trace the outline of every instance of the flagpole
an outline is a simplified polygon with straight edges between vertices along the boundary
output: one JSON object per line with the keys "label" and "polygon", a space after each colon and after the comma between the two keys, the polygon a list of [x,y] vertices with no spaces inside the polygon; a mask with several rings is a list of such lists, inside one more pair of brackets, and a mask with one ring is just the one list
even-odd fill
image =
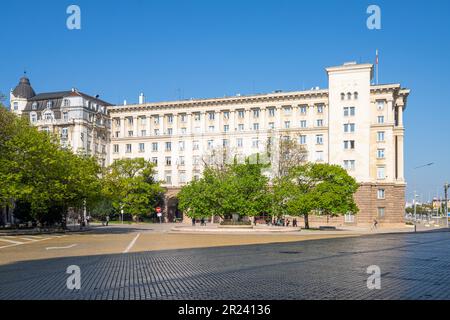
{"label": "flagpole", "polygon": [[376,51],[376,83],[378,86],[379,82],[379,64],[378,49]]}

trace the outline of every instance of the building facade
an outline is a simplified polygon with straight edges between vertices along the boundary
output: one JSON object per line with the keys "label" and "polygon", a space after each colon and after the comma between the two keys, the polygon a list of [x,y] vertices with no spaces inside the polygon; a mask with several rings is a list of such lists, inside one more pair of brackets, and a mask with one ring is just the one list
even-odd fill
{"label": "building facade", "polygon": [[28,77],[22,77],[16,87],[10,92],[10,109],[16,114],[29,119],[32,124],[43,130],[54,134],[60,138],[60,142],[63,147],[71,148],[76,153],[82,153],[96,156],[102,166],[106,166],[109,162],[108,155],[108,151],[110,140],[110,121],[107,108],[110,104],[95,97],[92,97],[75,89],[68,91],[44,93],[36,94],[31,85]]}
{"label": "building facade", "polygon": [[[359,182],[360,187],[355,196],[360,212],[355,216],[349,214],[331,221],[336,224],[367,224],[376,219],[381,223],[395,224],[403,222],[405,201],[404,156],[404,135],[403,116],[409,91],[398,84],[372,85],[373,64],[348,63],[341,66],[326,68],[329,84],[328,90],[316,88],[307,91],[289,92],[277,92],[260,95],[153,103],[145,103],[141,95],[139,104],[108,107],[111,120],[111,144],[109,154],[110,164],[116,159],[142,157],[156,164],[158,178],[168,190],[169,201],[175,205],[166,207],[169,219],[180,215],[176,210],[176,194],[181,186],[201,176],[204,161],[211,158],[217,148],[225,148],[235,154],[245,156],[265,152],[269,139],[290,137],[306,147],[309,161],[341,165]],[[321,217],[316,222],[321,223]]]}

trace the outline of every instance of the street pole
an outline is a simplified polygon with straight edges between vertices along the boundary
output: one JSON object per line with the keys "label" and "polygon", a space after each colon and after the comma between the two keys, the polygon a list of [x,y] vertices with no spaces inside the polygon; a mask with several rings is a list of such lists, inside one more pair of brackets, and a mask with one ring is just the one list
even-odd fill
{"label": "street pole", "polygon": [[449,228],[449,224],[448,209],[448,191],[449,185],[447,182],[444,186],[445,201],[444,208],[445,206],[445,211],[446,227]]}

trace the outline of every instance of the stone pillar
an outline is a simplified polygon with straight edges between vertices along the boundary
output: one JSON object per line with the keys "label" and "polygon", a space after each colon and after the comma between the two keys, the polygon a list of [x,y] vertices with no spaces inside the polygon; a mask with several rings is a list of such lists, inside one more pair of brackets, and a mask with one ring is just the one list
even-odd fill
{"label": "stone pillar", "polygon": [[277,106],[276,109],[276,116],[278,116],[276,127],[279,130],[283,129],[283,108],[281,106]]}
{"label": "stone pillar", "polygon": [[404,136],[402,135],[398,135],[396,136],[397,140],[397,180],[402,181],[404,181]]}
{"label": "stone pillar", "polygon": [[176,135],[178,132],[178,114],[174,113],[176,114],[173,114],[173,126],[172,124],[173,135]]}
{"label": "stone pillar", "polygon": [[138,124],[138,119],[140,119],[136,116],[133,116],[133,136],[135,137],[139,135]]}
{"label": "stone pillar", "polygon": [[164,114],[160,115],[159,116],[159,125],[160,135],[164,135],[164,128],[165,130],[164,121]]}
{"label": "stone pillar", "polygon": [[120,134],[122,138],[126,137],[126,133],[125,124],[126,119],[125,117],[121,117],[120,120]]}
{"label": "stone pillar", "polygon": [[398,125],[399,127],[403,127],[403,105],[400,105],[396,108],[398,108]]}
{"label": "stone pillar", "polygon": [[205,133],[207,131],[206,124],[206,119],[207,115],[205,111],[202,111],[200,114],[200,124],[201,122],[200,128],[201,134]]}

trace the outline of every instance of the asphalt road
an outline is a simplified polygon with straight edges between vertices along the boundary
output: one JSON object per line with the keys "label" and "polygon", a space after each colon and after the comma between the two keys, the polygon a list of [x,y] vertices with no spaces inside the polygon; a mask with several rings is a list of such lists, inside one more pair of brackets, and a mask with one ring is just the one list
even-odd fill
{"label": "asphalt road", "polygon": [[[47,249],[53,240],[42,241],[29,245],[36,250],[41,246],[47,251],[52,251],[52,259],[43,255],[38,259],[16,262],[7,262],[0,266],[0,299],[239,299],[450,299],[450,233],[445,231],[413,234],[391,234],[294,242],[141,252],[125,251],[138,233],[119,233],[114,237],[123,249],[122,253],[72,256],[66,257],[77,246],[69,248],[73,235],[58,239],[58,245],[66,249]],[[68,275],[65,270],[72,265],[79,266],[81,273],[81,290],[69,290],[66,285]],[[381,273],[381,289],[368,290],[367,285],[367,268],[373,265],[379,266]],[[54,251],[61,251],[61,257],[55,257]],[[24,247],[19,245],[5,250]],[[135,242],[141,241],[142,233]],[[0,248],[0,257],[5,252]],[[100,240],[103,234],[97,234]]]}

